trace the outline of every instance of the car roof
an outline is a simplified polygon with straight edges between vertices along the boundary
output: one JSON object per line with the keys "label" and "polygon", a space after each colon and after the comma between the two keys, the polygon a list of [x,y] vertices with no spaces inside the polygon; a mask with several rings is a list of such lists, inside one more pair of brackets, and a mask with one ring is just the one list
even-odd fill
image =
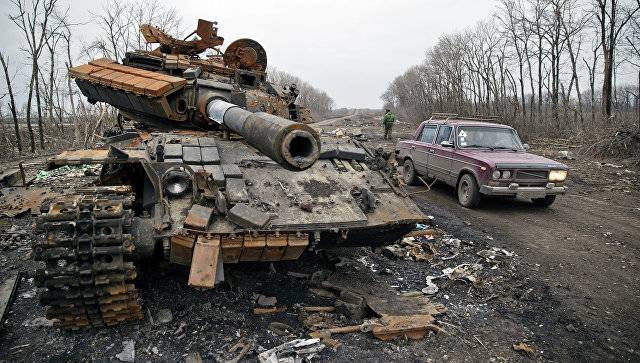
{"label": "car roof", "polygon": [[464,126],[480,126],[491,127],[508,128],[512,128],[511,126],[495,123],[476,120],[449,119],[443,120],[431,119],[433,120],[427,120],[423,122],[430,125],[441,125]]}

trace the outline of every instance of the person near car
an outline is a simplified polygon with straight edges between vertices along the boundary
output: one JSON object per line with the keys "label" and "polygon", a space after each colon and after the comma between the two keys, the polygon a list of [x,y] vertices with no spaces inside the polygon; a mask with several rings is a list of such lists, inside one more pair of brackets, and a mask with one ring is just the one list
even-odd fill
{"label": "person near car", "polygon": [[383,122],[384,130],[384,138],[387,139],[391,139],[392,135],[392,129],[395,122],[396,121],[395,116],[391,111],[392,110],[387,109],[383,117],[382,124]]}

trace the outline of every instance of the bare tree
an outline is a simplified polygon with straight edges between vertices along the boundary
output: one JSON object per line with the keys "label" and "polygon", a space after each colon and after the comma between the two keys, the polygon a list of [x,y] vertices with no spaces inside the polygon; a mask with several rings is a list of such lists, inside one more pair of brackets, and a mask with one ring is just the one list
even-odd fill
{"label": "bare tree", "polygon": [[612,111],[611,107],[612,103],[613,78],[615,59],[615,52],[621,35],[630,21],[640,9],[640,2],[637,0],[632,3],[624,3],[620,4],[617,0],[595,0],[596,10],[596,16],[600,30],[600,41],[603,57],[603,72],[602,101],[603,115],[607,117],[611,117]]}
{"label": "bare tree", "polygon": [[13,120],[15,132],[16,142],[19,152],[22,152],[22,149],[20,133],[18,119],[16,110],[16,106],[11,79],[8,67],[8,60],[5,59],[1,51],[0,52],[0,61],[2,65],[4,73],[6,85],[7,85],[7,91],[9,95],[9,108],[10,108]]}
{"label": "bare tree", "polygon": [[39,60],[45,43],[47,39],[51,34],[49,27],[49,23],[55,10],[57,0],[31,0],[30,4],[27,0],[11,0],[15,11],[14,15],[10,15],[10,20],[20,29],[23,34],[27,47],[22,49],[29,55],[31,62],[31,76],[28,90],[26,116],[27,126],[29,131],[31,152],[35,152],[35,142],[31,122],[31,113],[32,99],[35,91],[39,133],[40,145],[44,150],[44,138],[42,120],[41,104],[39,82]]}

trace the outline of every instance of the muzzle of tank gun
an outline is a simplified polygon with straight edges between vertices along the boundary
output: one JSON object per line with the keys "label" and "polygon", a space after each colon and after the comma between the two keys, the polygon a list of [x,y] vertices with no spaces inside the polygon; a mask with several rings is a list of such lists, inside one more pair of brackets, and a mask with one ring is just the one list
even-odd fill
{"label": "muzzle of tank gun", "polygon": [[206,109],[208,117],[218,123],[223,124],[233,131],[243,136],[248,143],[287,169],[297,171],[305,170],[313,165],[320,156],[320,139],[318,134],[309,126],[263,112],[254,113],[220,99],[214,99],[208,103]]}

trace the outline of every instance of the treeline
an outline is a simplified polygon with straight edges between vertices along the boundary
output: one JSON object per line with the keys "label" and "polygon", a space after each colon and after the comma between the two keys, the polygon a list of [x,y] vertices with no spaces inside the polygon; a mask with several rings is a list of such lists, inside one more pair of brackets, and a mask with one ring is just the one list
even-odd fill
{"label": "treeline", "polygon": [[315,119],[327,117],[330,115],[335,104],[334,100],[324,91],[316,88],[307,82],[302,80],[298,77],[273,67],[268,70],[268,80],[276,85],[280,87],[288,87],[293,84],[295,84],[300,93],[296,101],[297,103],[310,109]]}
{"label": "treeline", "polygon": [[585,133],[601,127],[634,122],[640,127],[639,103],[640,83],[640,0],[498,0],[498,9],[493,17],[477,24],[463,32],[442,36],[436,45],[427,50],[424,62],[411,68],[391,82],[387,90],[381,97],[387,107],[392,107],[406,119],[417,121],[426,119],[432,112],[449,112],[470,115],[491,115],[520,128],[526,133],[540,135]]}
{"label": "treeline", "polygon": [[[58,0],[10,0],[4,10],[20,36],[13,44],[0,46],[0,63],[3,69],[0,79],[0,159],[24,154],[45,153],[67,148],[82,148],[89,147],[99,140],[105,129],[114,128],[117,111],[111,107],[103,104],[90,105],[84,98],[68,75],[67,69],[95,58],[106,57],[120,61],[127,51],[142,49],[150,50],[139,30],[140,24],[152,24],[179,38],[185,35],[180,14],[176,9],[151,0],[111,0],[90,14],[91,23],[80,23],[69,17],[69,9],[62,6]],[[272,76],[285,83],[295,82],[301,90],[300,103],[311,107],[317,115],[322,115],[333,107],[333,101],[327,94],[292,76],[276,71]],[[77,33],[88,27],[99,28],[98,36],[88,41],[78,38]],[[8,57],[7,46],[19,48],[18,56]],[[184,26],[190,30],[197,24],[188,24]]]}

